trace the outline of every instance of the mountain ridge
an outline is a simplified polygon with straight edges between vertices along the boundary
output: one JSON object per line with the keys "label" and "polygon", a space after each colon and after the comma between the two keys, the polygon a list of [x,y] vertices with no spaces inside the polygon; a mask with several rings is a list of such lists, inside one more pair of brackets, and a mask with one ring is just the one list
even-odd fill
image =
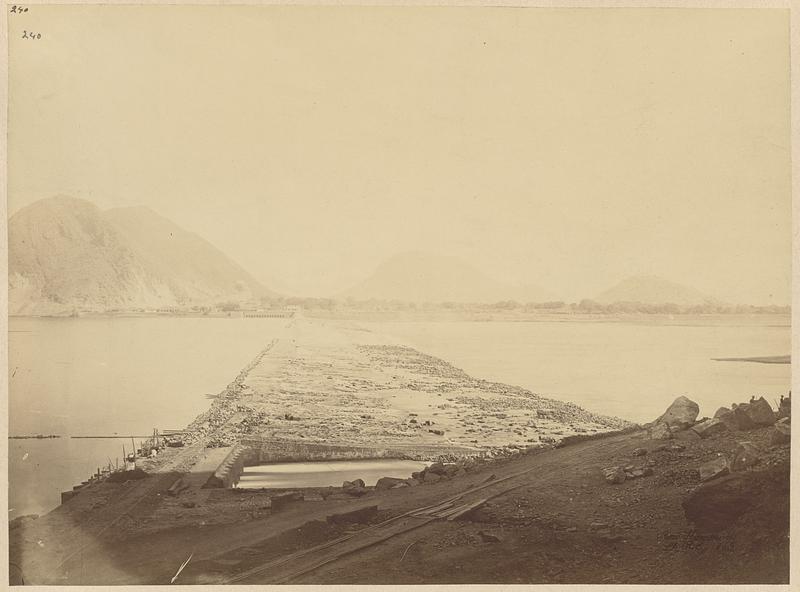
{"label": "mountain ridge", "polygon": [[611,287],[597,295],[594,300],[602,304],[609,304],[617,302],[637,302],[647,304],[664,304],[668,303],[682,305],[721,304],[721,301],[702,292],[692,287],[665,279],[659,276],[646,274],[640,274],[627,277]]}
{"label": "mountain ridge", "polygon": [[457,257],[414,251],[409,251],[394,255],[377,266],[369,276],[349,289],[337,294],[338,297],[360,300],[395,300],[413,302],[428,302],[489,303],[508,300],[527,302],[551,300],[554,296],[545,289],[531,285],[517,286],[496,280]]}
{"label": "mountain ridge", "polygon": [[9,314],[58,314],[77,309],[100,312],[113,309],[153,308],[195,304],[202,305],[222,300],[245,300],[273,294],[230,258],[199,235],[187,231],[147,207],[139,206],[102,210],[87,200],[62,195],[36,201],[14,213],[9,220]]}

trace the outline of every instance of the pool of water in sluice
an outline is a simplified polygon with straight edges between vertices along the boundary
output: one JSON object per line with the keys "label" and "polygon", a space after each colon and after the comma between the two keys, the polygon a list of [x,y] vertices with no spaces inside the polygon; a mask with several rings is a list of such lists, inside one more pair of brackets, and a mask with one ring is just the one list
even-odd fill
{"label": "pool of water in sluice", "polygon": [[422,470],[428,463],[420,461],[385,459],[376,459],[372,460],[330,461],[301,462],[272,464],[246,467],[236,487],[243,488],[291,488],[341,486],[344,481],[351,481],[362,478],[366,485],[374,485],[382,477],[409,478],[413,472]]}

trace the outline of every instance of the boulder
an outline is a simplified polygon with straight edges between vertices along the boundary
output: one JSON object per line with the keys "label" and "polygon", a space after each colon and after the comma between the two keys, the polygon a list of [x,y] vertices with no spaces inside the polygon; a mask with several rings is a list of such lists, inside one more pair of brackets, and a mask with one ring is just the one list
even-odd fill
{"label": "boulder", "polygon": [[626,476],[625,472],[623,468],[618,466],[603,469],[602,472],[603,476],[608,483],[614,484],[618,484],[622,483],[626,480]]}
{"label": "boulder", "polygon": [[751,509],[757,497],[752,492],[742,490],[741,475],[729,475],[717,481],[705,484],[698,488],[681,503],[686,517],[700,532],[716,532],[724,530],[729,527],[743,514]]}
{"label": "boulder", "polygon": [[722,422],[732,431],[739,431],[753,429],[755,425],[746,412],[747,405],[742,405],[732,409],[729,413],[725,413],[716,417]]}
{"label": "boulder", "polygon": [[721,407],[714,413],[713,418],[719,418],[723,416],[731,413],[731,410],[726,407]]}
{"label": "boulder", "polygon": [[770,436],[770,445],[775,446],[790,443],[791,439],[790,431],[791,427],[790,424],[781,421],[775,424],[772,432]]}
{"label": "boulder", "polygon": [[684,396],[678,396],[667,409],[654,423],[663,423],[669,426],[676,426],[683,429],[690,427],[693,425],[699,413],[699,405],[693,401]]}
{"label": "boulder", "polygon": [[461,468],[458,464],[447,464],[444,468],[444,474],[449,477],[455,476]]}
{"label": "boulder", "polygon": [[702,438],[707,438],[716,434],[724,432],[728,430],[728,426],[719,419],[715,418],[713,419],[708,419],[692,427],[691,430],[698,434]]}
{"label": "boulder", "polygon": [[[734,535],[737,546],[741,540],[744,546],[742,556],[754,551],[753,541],[767,541],[763,538],[768,532],[773,541],[788,539],[790,522],[789,504],[790,500],[790,463],[786,462],[778,465],[767,466],[764,470],[735,473],[699,486],[685,498],[682,504],[687,519],[692,522],[699,533],[718,532],[736,525],[741,518],[743,528]],[[776,549],[768,541],[767,546],[757,545],[762,551],[769,553]]]}
{"label": "boulder", "polygon": [[383,477],[378,480],[375,486],[375,490],[384,490],[389,489],[395,486],[400,483],[405,483],[405,479],[390,477]]}
{"label": "boulder", "polygon": [[745,470],[749,467],[759,463],[761,459],[761,452],[758,447],[750,442],[740,442],[733,454],[730,466],[732,472]]}
{"label": "boulder", "polygon": [[672,438],[672,434],[669,429],[669,427],[666,423],[657,422],[650,428],[649,433],[651,439],[664,440]]}
{"label": "boulder", "polygon": [[775,413],[767,401],[762,396],[759,399],[749,404],[745,410],[745,412],[755,425],[771,425],[775,423],[776,418]]}
{"label": "boulder", "polygon": [[428,472],[427,471],[424,475],[424,482],[427,483],[435,483],[441,480],[442,480],[442,476],[436,473]]}
{"label": "boulder", "polygon": [[349,481],[344,481],[342,487],[343,489],[364,488],[366,483],[361,479],[357,479],[351,482]]}
{"label": "boulder", "polygon": [[406,479],[406,482],[409,486],[414,487],[420,485],[421,481],[415,478],[408,478],[410,479]]}
{"label": "boulder", "polygon": [[727,460],[724,456],[720,456],[700,466],[700,479],[703,483],[711,480],[729,474],[729,469]]}
{"label": "boulder", "polygon": [[700,435],[692,429],[688,429],[673,434],[673,438],[677,440],[686,441],[695,441],[701,439]]}
{"label": "boulder", "polygon": [[440,475],[445,475],[446,471],[444,464],[440,462],[434,462],[429,466],[425,469],[425,473],[432,473]]}

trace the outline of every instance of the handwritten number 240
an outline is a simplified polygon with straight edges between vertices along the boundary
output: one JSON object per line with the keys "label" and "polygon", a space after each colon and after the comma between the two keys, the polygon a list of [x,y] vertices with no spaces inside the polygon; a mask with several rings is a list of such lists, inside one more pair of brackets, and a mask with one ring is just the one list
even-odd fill
{"label": "handwritten number 240", "polygon": [[23,33],[22,38],[25,39],[41,39],[41,33],[35,33],[24,30]]}

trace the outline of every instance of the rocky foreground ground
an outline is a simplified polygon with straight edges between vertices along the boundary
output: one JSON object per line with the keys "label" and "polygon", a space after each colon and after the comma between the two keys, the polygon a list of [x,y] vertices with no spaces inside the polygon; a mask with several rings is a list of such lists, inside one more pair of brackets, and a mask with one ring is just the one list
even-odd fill
{"label": "rocky foreground ground", "polygon": [[[699,406],[682,396],[649,426],[633,426],[548,400],[521,389],[473,379],[447,363],[354,329],[328,331],[309,323],[270,344],[191,426],[191,441],[144,465],[147,476],[139,481],[96,483],[42,519],[17,522],[10,532],[11,582],[45,584],[167,584],[189,558],[176,584],[355,583],[787,583],[789,569],[789,525],[790,423],[761,400],[717,412],[715,418],[698,418]],[[374,488],[355,481],[338,487],[291,490],[203,489],[191,472],[214,447],[251,434],[356,443],[421,441],[474,446],[481,454],[451,462],[438,462],[406,479],[383,479]],[[171,488],[178,479],[194,484],[177,492]],[[329,399],[341,395],[342,406]]]}

